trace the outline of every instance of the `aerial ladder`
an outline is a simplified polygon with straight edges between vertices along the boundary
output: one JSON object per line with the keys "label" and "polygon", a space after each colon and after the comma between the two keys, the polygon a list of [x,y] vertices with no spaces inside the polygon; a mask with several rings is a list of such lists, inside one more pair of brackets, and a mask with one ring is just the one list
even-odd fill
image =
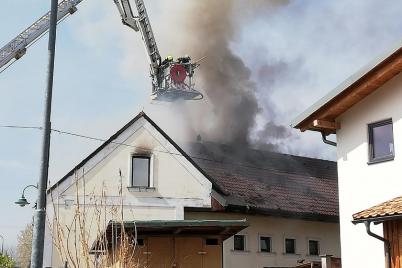
{"label": "aerial ladder", "polygon": [[[191,100],[199,100],[204,97],[199,91],[195,90],[194,75],[194,71],[199,65],[199,61],[194,62],[188,55],[175,59],[171,56],[168,56],[162,60],[157,45],[143,0],[134,0],[137,11],[137,15],[134,14],[129,0],[113,0],[121,16],[123,24],[137,32],[140,32],[149,58],[150,66],[150,76],[152,81],[151,100],[162,101]],[[0,49],[0,69],[5,68],[14,61],[20,59],[26,52],[28,47],[44,35],[48,31],[50,22],[50,12],[48,12],[7,44]],[[64,0],[59,3],[57,18],[58,22],[77,11],[77,5],[84,0]]]}

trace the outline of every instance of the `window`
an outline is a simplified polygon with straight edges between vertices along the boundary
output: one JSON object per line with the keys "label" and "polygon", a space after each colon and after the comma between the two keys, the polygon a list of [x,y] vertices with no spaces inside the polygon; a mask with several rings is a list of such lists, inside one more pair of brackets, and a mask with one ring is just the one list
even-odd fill
{"label": "window", "polygon": [[137,239],[136,241],[137,243],[136,244],[140,246],[144,246],[144,239]]}
{"label": "window", "polygon": [[234,250],[241,251],[245,251],[245,236],[243,235],[234,235]]}
{"label": "window", "polygon": [[131,157],[131,170],[132,168],[131,177],[131,186],[134,187],[150,187],[150,162],[151,158],[147,156],[139,156],[135,155]]}
{"label": "window", "polygon": [[369,163],[373,163],[390,160],[394,159],[394,149],[393,132],[392,119],[381,121],[382,122],[373,123],[368,125],[369,137]]}
{"label": "window", "polygon": [[131,239],[131,245],[136,246],[144,246],[145,244],[144,239],[142,238],[137,238],[137,239],[133,237]]}
{"label": "window", "polygon": [[219,243],[218,239],[214,238],[206,238],[205,241],[205,245],[211,245],[209,246],[215,245],[219,245]]}
{"label": "window", "polygon": [[272,241],[271,237],[265,236],[260,236],[260,252],[272,252]]}
{"label": "window", "polygon": [[319,245],[319,241],[315,240],[310,240],[308,241],[309,245],[308,244],[309,248],[309,255],[319,256],[318,255],[320,254]]}
{"label": "window", "polygon": [[285,241],[285,253],[288,254],[295,254],[296,252],[296,240],[291,238],[286,238]]}

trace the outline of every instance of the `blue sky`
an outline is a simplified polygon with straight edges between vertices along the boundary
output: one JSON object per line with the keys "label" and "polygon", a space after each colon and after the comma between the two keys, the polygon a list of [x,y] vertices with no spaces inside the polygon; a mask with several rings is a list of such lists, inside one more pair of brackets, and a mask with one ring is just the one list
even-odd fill
{"label": "blue sky", "polygon": [[[250,70],[251,76],[261,89],[257,93],[261,110],[256,123],[269,119],[285,125],[294,117],[309,105],[387,48],[402,39],[402,2],[388,0],[386,5],[375,0],[343,1],[290,1],[274,11],[265,8],[248,10],[248,1],[238,1],[231,12],[236,30],[230,43],[230,49],[239,56]],[[152,105],[149,101],[149,91],[148,62],[139,35],[121,24],[118,14],[111,0],[87,1],[79,5],[78,12],[61,23],[58,29],[52,120],[54,128],[102,138],[106,138],[144,108],[171,136],[180,138],[182,131],[176,127],[182,119],[173,119],[175,109],[170,105]],[[17,235],[31,220],[33,210],[29,208],[20,208],[13,204],[26,184],[36,184],[39,173],[41,131],[35,130],[0,129],[0,178],[2,183],[0,197],[3,219],[0,223],[0,234],[5,237],[6,246],[15,246]],[[0,125],[22,125],[41,126],[44,96],[47,54],[47,38],[43,38],[30,48],[25,56],[0,75]],[[154,30],[162,55],[182,52],[186,37],[178,33],[183,25],[176,27],[172,14],[176,16],[191,6],[191,1],[179,0],[166,1],[156,0],[147,3]],[[49,1],[27,0],[3,0],[0,12],[0,46],[4,45],[49,9]],[[100,144],[95,142],[53,133],[50,166],[50,179],[53,183]],[[294,131],[284,143],[289,144],[284,152],[335,159],[334,150],[322,145],[318,134],[301,135]],[[263,70],[276,65],[286,66],[284,73],[271,72],[264,76]],[[37,194],[34,189],[29,189],[26,197],[33,202]],[[266,83],[271,85],[269,94],[263,90]],[[193,38],[198,37],[196,32],[186,33]],[[213,110],[207,110],[208,116],[213,117]]]}
{"label": "blue sky", "polygon": [[[121,55],[118,42],[102,41],[109,43],[101,51],[92,51],[91,47],[85,45],[76,34],[81,14],[77,12],[76,16],[68,18],[58,29],[57,53],[52,116],[53,127],[100,137],[107,137],[139,111],[148,103],[147,90],[138,90],[147,87],[146,75],[137,75],[140,79],[134,88],[132,85],[134,80],[123,79],[116,64]],[[29,208],[20,208],[13,204],[26,184],[36,184],[39,173],[39,167],[41,132],[34,130],[22,130],[0,129],[0,145],[2,149],[0,156],[0,176],[3,186],[0,190],[0,201],[3,212],[7,219],[0,224],[0,232],[5,238],[6,245],[14,245],[19,231],[30,222],[33,210]],[[43,38],[29,49],[26,56],[0,75],[0,125],[22,125],[41,126],[42,117],[47,55],[47,38]],[[1,45],[5,44],[38,18],[48,9],[48,1],[25,1],[6,1],[0,12],[2,23],[7,27],[1,27],[0,41]],[[59,177],[98,145],[99,143],[53,134],[50,167],[50,176]],[[117,30],[126,30],[120,23],[118,15],[114,10],[114,6],[110,5],[111,13],[116,16]],[[33,188],[27,190],[27,198],[33,203],[37,193]],[[140,50],[137,54],[141,56],[140,61],[147,63],[144,51]],[[89,8],[83,2],[82,9]]]}

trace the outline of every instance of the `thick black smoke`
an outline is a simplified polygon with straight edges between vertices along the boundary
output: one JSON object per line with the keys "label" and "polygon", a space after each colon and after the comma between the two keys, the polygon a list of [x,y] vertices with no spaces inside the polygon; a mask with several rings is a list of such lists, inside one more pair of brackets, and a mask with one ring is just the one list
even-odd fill
{"label": "thick black smoke", "polygon": [[[210,105],[196,105],[190,104],[185,107],[189,113],[193,113],[193,117],[189,120],[195,132],[200,133],[204,139],[229,144],[233,143],[249,146],[264,144],[270,149],[276,149],[274,145],[270,144],[271,138],[276,140],[288,137],[287,127],[276,125],[272,120],[257,131],[253,138],[251,137],[257,126],[257,115],[263,111],[273,113],[268,118],[275,118],[275,112],[267,107],[260,107],[256,95],[263,95],[269,98],[269,85],[261,89],[251,78],[251,72],[239,56],[235,55],[230,48],[231,43],[235,41],[236,35],[238,30],[239,16],[251,16],[265,14],[279,7],[275,1],[257,1],[248,6],[248,11],[238,15],[238,6],[234,6],[233,1],[227,0],[204,0],[194,2],[186,11],[185,22],[186,32],[194,35],[192,39],[188,39],[183,44],[194,59],[206,56],[197,74],[199,81],[198,86],[204,93]],[[270,75],[275,75],[275,67],[280,71],[287,66],[270,66]],[[194,116],[194,109],[197,110]]]}

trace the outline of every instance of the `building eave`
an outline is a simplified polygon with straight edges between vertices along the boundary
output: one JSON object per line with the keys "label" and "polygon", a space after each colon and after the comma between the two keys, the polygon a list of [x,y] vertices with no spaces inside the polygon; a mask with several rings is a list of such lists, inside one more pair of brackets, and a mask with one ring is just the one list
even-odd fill
{"label": "building eave", "polygon": [[366,222],[381,222],[398,219],[402,219],[402,195],[393,199],[384,202],[364,210],[359,212],[352,215],[353,218],[352,223],[356,224]]}
{"label": "building eave", "polygon": [[249,222],[245,219],[239,220],[159,220],[137,221],[110,221],[104,231],[96,238],[91,247],[90,252],[91,254],[100,253],[104,253],[108,246],[113,244],[112,240],[117,240],[121,236],[122,230],[127,234],[134,234],[140,236],[192,236],[202,236],[209,235],[220,236],[224,240],[234,235],[244,229],[250,226]]}
{"label": "building eave", "polygon": [[355,224],[363,223],[368,222],[377,223],[381,223],[387,221],[398,220],[402,219],[402,215],[400,214],[396,214],[398,215],[392,215],[373,217],[363,218],[352,220],[352,223]]}
{"label": "building eave", "polygon": [[309,130],[323,132],[326,134],[331,134],[341,127],[336,119],[347,110],[373,92],[402,71],[402,41],[397,44],[383,54],[372,61],[350,77],[311,106],[298,116],[291,122],[291,126],[302,131]]}
{"label": "building eave", "polygon": [[239,213],[251,215],[255,215],[268,216],[282,218],[294,219],[303,220],[324,222],[335,223],[339,223],[339,215],[326,215],[317,213],[307,212],[301,212],[287,211],[279,209],[271,209],[252,207],[247,206],[229,205],[223,209],[225,210],[215,211],[209,208],[185,207],[185,212],[197,212],[226,213]]}

